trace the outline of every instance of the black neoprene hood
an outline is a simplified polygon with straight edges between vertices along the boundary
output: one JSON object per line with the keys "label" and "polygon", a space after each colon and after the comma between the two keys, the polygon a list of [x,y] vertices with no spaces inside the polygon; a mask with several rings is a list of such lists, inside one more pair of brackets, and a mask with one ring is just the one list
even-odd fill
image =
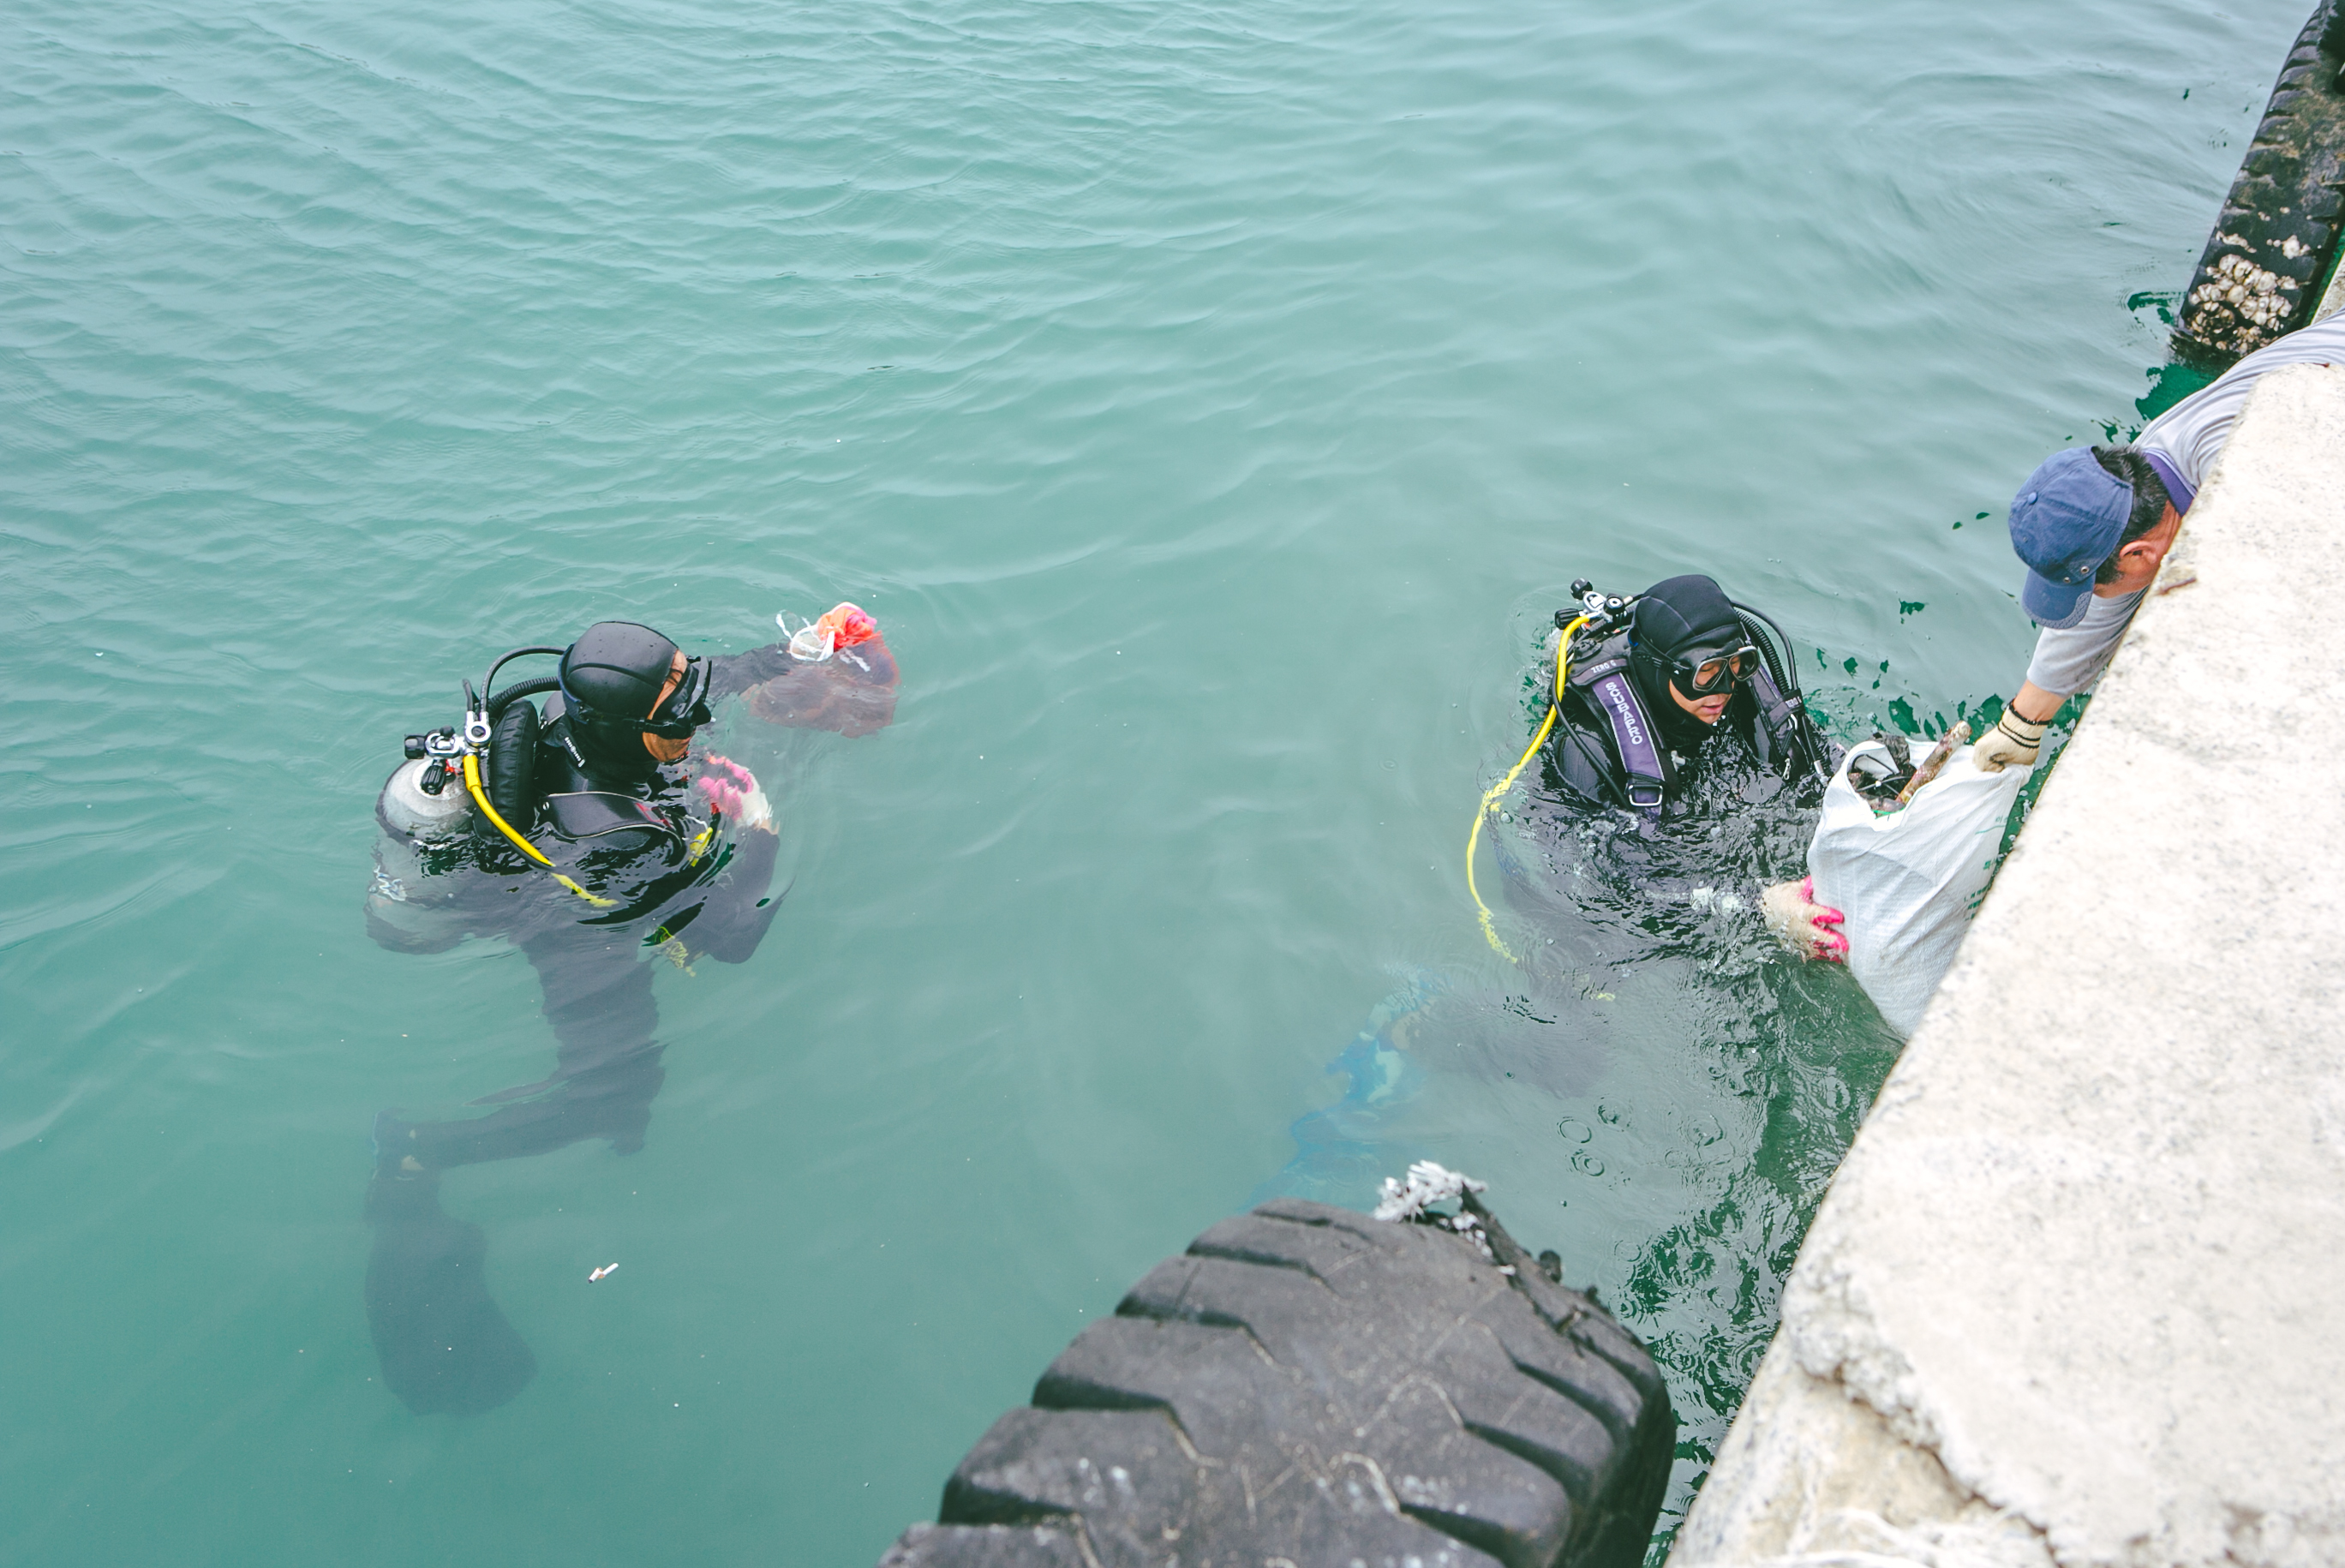
{"label": "black neoprene hood", "polygon": [[1630,676],[1661,731],[1672,746],[1692,750],[1710,729],[1671,697],[1671,666],[1689,654],[1738,645],[1747,640],[1741,619],[1718,584],[1707,575],[1690,575],[1658,582],[1640,597],[1633,613]]}
{"label": "black neoprene hood", "polygon": [[1634,611],[1633,634],[1638,647],[1665,663],[1681,658],[1697,650],[1708,651],[1737,646],[1748,640],[1740,616],[1718,584],[1707,575],[1690,575],[1668,579],[1653,585],[1640,597]]}
{"label": "black neoprene hood", "polygon": [[561,669],[563,690],[598,718],[639,720],[650,712],[670,675],[677,646],[658,631],[636,623],[607,621],[590,626],[572,646],[563,659]]}

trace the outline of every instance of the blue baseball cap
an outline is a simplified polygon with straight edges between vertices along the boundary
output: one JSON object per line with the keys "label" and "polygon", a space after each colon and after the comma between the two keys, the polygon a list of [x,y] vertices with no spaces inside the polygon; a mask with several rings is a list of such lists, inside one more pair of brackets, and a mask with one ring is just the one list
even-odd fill
{"label": "blue baseball cap", "polygon": [[2130,485],[2106,472],[2088,448],[2077,447],[2056,453],[2035,471],[2012,503],[2008,529],[2015,552],[2030,570],[2020,600],[2033,620],[2045,627],[2066,628],[2080,623],[2089,607],[2094,575],[2117,548],[2134,501]]}

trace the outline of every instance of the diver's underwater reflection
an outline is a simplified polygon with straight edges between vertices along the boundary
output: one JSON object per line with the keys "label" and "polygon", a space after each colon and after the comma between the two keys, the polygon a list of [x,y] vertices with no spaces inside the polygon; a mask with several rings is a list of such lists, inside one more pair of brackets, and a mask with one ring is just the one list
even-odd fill
{"label": "diver's underwater reflection", "polygon": [[521,943],[543,985],[544,1011],[558,1038],[558,1071],[546,1082],[489,1097],[513,1101],[482,1118],[410,1124],[383,1114],[376,1121],[377,1166],[365,1207],[374,1238],[364,1288],[370,1327],[387,1386],[416,1413],[473,1414],[495,1408],[520,1392],[536,1372],[535,1358],[488,1294],[483,1270],[486,1240],[478,1227],[446,1215],[439,1201],[440,1173],[449,1167],[544,1154],[589,1138],[606,1138],[618,1155],[640,1150],[664,1075],[649,964],[642,960],[637,938],[574,929],[541,933]]}
{"label": "diver's underwater reflection", "polygon": [[1252,1200],[1286,1195],[1368,1207],[1380,1180],[1421,1157],[1528,1189],[1508,1194],[1548,1214],[1551,1229],[1523,1228],[1527,1244],[1558,1247],[1573,1284],[1597,1283],[1667,1369],[1682,1424],[1676,1508],[1715,1448],[1774,1329],[1782,1283],[1829,1178],[1894,1060],[1900,1043],[1846,971],[1788,952],[1762,918],[1757,893],[1802,864],[1816,810],[1721,737],[1681,813],[1659,826],[1568,805],[1553,791],[1533,791],[1499,844],[1510,940],[1522,963],[1407,971],[1328,1067],[1342,1093],[1293,1123],[1296,1155]]}

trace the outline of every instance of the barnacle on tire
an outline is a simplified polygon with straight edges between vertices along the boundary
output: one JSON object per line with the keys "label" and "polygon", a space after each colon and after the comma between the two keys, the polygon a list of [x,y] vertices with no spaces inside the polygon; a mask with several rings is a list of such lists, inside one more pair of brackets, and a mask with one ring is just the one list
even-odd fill
{"label": "barnacle on tire", "polygon": [[2216,371],[2309,322],[2337,258],[2340,208],[2345,208],[2345,88],[2340,79],[2345,58],[2345,17],[2338,0],[2323,0],[2293,46],[2183,300],[2173,337],[2177,353],[2187,360]]}

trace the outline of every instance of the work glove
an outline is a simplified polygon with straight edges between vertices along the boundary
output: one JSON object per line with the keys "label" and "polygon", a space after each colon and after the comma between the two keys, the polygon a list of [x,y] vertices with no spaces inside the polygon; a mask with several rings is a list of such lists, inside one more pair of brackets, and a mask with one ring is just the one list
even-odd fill
{"label": "work glove", "polygon": [[2034,765],[2048,724],[2025,720],[2006,705],[1995,726],[1972,748],[1972,761],[1979,770],[1991,773],[2001,772],[2009,764]]}
{"label": "work glove", "polygon": [[1812,877],[1765,887],[1760,893],[1760,907],[1765,921],[1788,948],[1806,958],[1845,963],[1850,942],[1836,928],[1846,920],[1842,911],[1814,902]]}
{"label": "work glove", "polygon": [[745,827],[776,833],[770,801],[751,771],[730,759],[712,753],[707,761],[721,771],[701,777],[695,781],[718,812],[734,818]]}

